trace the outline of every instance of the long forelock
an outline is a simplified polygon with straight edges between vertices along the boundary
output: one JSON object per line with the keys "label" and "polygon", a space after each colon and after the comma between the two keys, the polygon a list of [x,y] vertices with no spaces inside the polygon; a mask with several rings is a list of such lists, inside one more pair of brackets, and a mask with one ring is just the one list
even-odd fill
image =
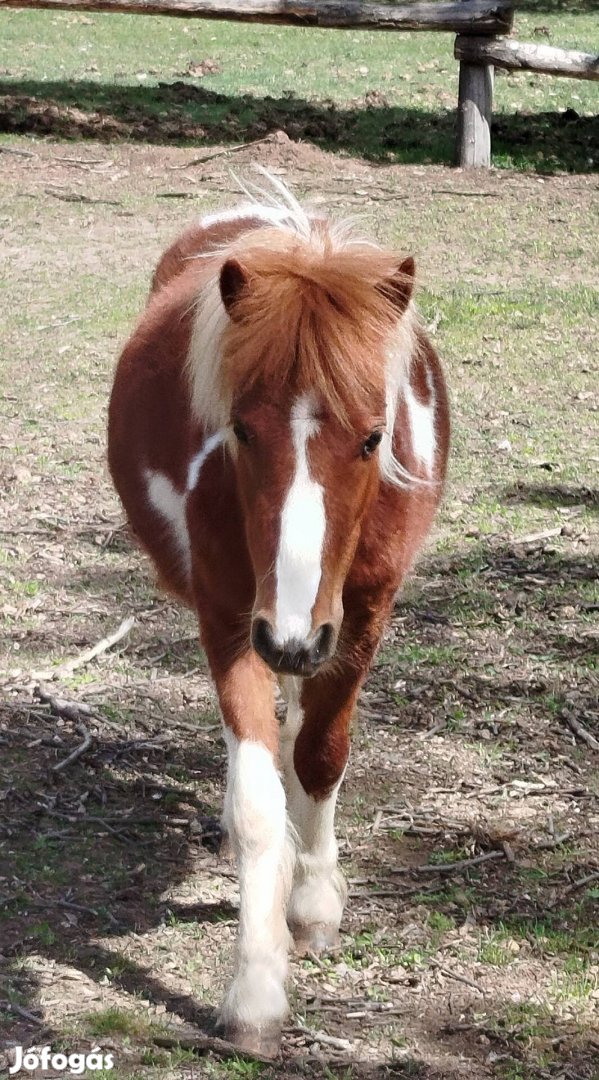
{"label": "long forelock", "polygon": [[315,220],[308,239],[277,229],[261,229],[231,246],[229,254],[241,260],[249,284],[237,302],[233,319],[225,326],[222,343],[222,372],[224,393],[234,398],[262,380],[271,388],[293,384],[299,392],[311,391],[342,423],[371,396],[386,396],[386,347],[400,320],[392,297],[385,291],[384,282],[397,274],[398,258],[375,246],[336,235],[324,222]]}

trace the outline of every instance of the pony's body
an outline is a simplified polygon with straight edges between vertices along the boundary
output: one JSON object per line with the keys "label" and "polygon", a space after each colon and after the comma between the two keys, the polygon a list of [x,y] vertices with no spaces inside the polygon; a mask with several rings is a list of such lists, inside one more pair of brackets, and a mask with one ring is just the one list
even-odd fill
{"label": "pony's body", "polygon": [[[239,861],[241,901],[237,974],[221,1013],[227,1035],[242,1047],[274,1050],[287,1005],[284,990],[289,925],[300,948],[319,949],[335,942],[345,898],[333,831],[334,805],[349,753],[349,727],[355,704],[399,587],[432,523],[444,476],[449,430],[446,390],[438,359],[410,305],[412,262],[398,263],[378,248],[338,236],[323,221],[308,218],[289,196],[284,207],[255,207],[208,218],[182,236],[163,257],[155,273],[148,305],[119,362],[110,408],[109,457],[111,472],[135,533],[155,563],[162,583],[195,609],[222,710],[230,762],[224,820]],[[274,671],[288,700],[288,718],[281,732],[274,713]]]}

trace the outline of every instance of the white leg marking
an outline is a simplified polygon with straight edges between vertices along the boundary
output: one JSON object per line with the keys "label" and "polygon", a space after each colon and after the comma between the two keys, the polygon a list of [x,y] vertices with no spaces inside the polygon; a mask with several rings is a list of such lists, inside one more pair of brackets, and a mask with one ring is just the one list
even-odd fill
{"label": "white leg marking", "polygon": [[436,444],[434,423],[435,417],[435,401],[434,390],[430,373],[427,368],[427,381],[430,397],[430,404],[423,405],[417,399],[410,385],[406,386],[405,395],[412,436],[412,445],[414,453],[431,477],[433,470]]}
{"label": "white leg marking", "polygon": [[337,930],[340,924],[347,893],[346,884],[337,864],[338,850],[334,830],[334,821],[337,798],[343,775],[327,799],[316,800],[305,792],[295,770],[293,759],[295,743],[303,718],[299,697],[299,680],[286,680],[285,688],[288,695],[288,709],[287,720],[281,732],[281,754],[287,792],[289,817],[297,833],[298,848],[296,857],[292,890],[288,906],[287,919],[291,928],[324,926]]}
{"label": "white leg marking", "polygon": [[220,430],[209,437],[201,448],[194,456],[189,463],[187,481],[187,492],[193,491],[198,482],[200,473],[203,465],[208,457],[217,447],[223,443],[227,435],[226,430]]}
{"label": "white leg marking", "polygon": [[276,562],[276,580],[277,586],[274,633],[278,646],[293,638],[304,639],[309,635],[311,628],[311,612],[317,596],[322,570],[321,563],[326,527],[323,488],[310,477],[307,456],[307,445],[309,438],[318,432],[318,425],[313,415],[313,406],[309,394],[296,399],[291,411],[291,431],[296,460],[295,474],[282,508],[279,545]]}
{"label": "white leg marking", "polygon": [[147,469],[145,475],[148,487],[148,497],[153,507],[170,526],[188,577],[191,571],[191,555],[190,542],[186,518],[186,494],[178,492],[170,480],[165,474]]}
{"label": "white leg marking", "polygon": [[285,794],[271,754],[262,744],[248,740],[239,741],[229,729],[224,729],[228,753],[228,777],[223,820],[237,857],[241,893],[236,974],[221,1011],[221,1020],[225,1025],[259,1030],[281,1023],[288,1011],[284,985],[286,976],[289,938],[285,917],[285,906],[290,884],[292,860],[286,820]]}

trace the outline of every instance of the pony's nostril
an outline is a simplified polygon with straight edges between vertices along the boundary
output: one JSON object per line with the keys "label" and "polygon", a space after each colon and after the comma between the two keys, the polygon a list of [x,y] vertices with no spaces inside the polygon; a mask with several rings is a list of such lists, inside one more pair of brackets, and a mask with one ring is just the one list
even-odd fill
{"label": "pony's nostril", "polygon": [[277,651],[273,630],[271,624],[264,617],[259,617],[253,620],[251,635],[252,644],[256,652],[267,662],[271,662],[273,656]]}
{"label": "pony's nostril", "polygon": [[317,663],[321,663],[327,661],[332,656],[335,644],[335,631],[332,623],[324,623],[318,630],[310,652]]}

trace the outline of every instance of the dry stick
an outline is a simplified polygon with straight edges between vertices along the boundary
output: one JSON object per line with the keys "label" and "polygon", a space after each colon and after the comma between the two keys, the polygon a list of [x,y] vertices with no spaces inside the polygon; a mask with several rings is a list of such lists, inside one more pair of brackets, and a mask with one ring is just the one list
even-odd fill
{"label": "dry stick", "polygon": [[44,1026],[44,1020],[20,1006],[9,1001],[2,1001],[0,1004],[3,1009],[12,1012],[26,1020],[40,1026]]}
{"label": "dry stick", "polygon": [[513,537],[508,541],[512,544],[524,544],[537,542],[560,535],[562,531],[562,526],[559,526],[536,533],[533,533],[518,537]]}
{"label": "dry stick", "polygon": [[452,971],[439,964],[434,960],[430,960],[430,965],[442,975],[460,982],[475,990],[483,996],[486,992],[473,981],[466,977]]}
{"label": "dry stick", "polygon": [[39,156],[30,151],[13,148],[4,146],[0,146],[0,152],[5,153],[26,157],[36,157]]}
{"label": "dry stick", "polygon": [[350,1050],[352,1045],[350,1040],[343,1039],[327,1035],[326,1033],[316,1032],[300,1024],[293,1026],[292,1031],[300,1033],[308,1037],[314,1042],[329,1046],[335,1049],[346,1051]]}
{"label": "dry stick", "polygon": [[566,895],[578,890],[593,881],[599,879],[599,870],[592,873],[573,883],[563,891],[565,895]]}
{"label": "dry stick", "polygon": [[216,158],[267,142],[273,142],[271,136],[266,136],[262,138],[241,144],[236,144],[231,147],[218,150],[202,157],[193,159],[183,165],[171,166],[166,166],[171,170],[179,170],[203,164]]}
{"label": "dry stick", "polygon": [[235,1057],[250,1058],[266,1064],[272,1064],[272,1059],[252,1052],[243,1051],[226,1040],[217,1037],[200,1034],[196,1037],[182,1036],[174,1035],[155,1035],[152,1040],[155,1045],[168,1049],[179,1047],[193,1051],[199,1054],[213,1053],[217,1057],[224,1058]]}
{"label": "dry stick", "polygon": [[34,689],[34,695],[44,704],[48,704],[54,714],[65,719],[76,722],[81,722],[81,717],[83,716],[95,719],[96,715],[90,706],[84,703],[77,703],[64,698],[52,695],[43,686],[36,686]]}
{"label": "dry stick", "polygon": [[565,712],[562,717],[575,734],[594,750],[599,750],[599,741],[576,719]]}
{"label": "dry stick", "polygon": [[504,851],[493,850],[472,858],[451,863],[441,864],[429,864],[418,866],[404,867],[391,870],[390,873],[395,874],[420,873],[437,873],[441,874],[457,872],[492,859],[505,858],[506,856]]}
{"label": "dry stick", "polygon": [[81,653],[76,657],[61,664],[58,668],[43,672],[36,673],[32,678],[39,679],[47,678],[52,679],[60,678],[65,675],[69,675],[80,667],[85,665],[112,647],[129,634],[135,622],[134,617],[130,616],[124,620],[116,630],[102,639],[89,649]]}
{"label": "dry stick", "polygon": [[61,772],[85,753],[89,748],[92,742],[92,737],[86,727],[82,724],[77,724],[77,730],[83,737],[83,741],[64,759],[52,767],[52,771],[56,774]]}

